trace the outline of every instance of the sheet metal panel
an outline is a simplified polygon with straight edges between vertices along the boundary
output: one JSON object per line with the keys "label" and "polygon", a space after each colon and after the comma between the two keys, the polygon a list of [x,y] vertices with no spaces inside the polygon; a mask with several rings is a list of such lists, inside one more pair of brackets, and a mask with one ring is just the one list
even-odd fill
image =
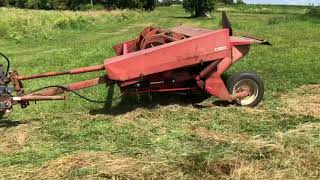
{"label": "sheet metal panel", "polygon": [[210,61],[223,58],[230,55],[231,50],[229,33],[229,29],[223,29],[221,30],[213,31],[196,36],[152,48],[139,51],[116,57],[106,60],[104,65],[110,79],[115,80],[124,81],[152,74],[183,67],[189,66],[203,62]]}

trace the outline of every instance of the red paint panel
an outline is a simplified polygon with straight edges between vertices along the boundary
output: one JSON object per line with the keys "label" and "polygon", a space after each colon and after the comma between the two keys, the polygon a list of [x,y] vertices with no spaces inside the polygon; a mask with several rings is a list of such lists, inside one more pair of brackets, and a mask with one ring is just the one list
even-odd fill
{"label": "red paint panel", "polygon": [[125,43],[127,47],[127,53],[133,52],[137,50],[138,48],[137,49],[136,45],[138,41],[138,39],[132,39],[134,40],[130,40],[120,44],[113,46],[113,48],[117,56],[123,55],[123,47]]}
{"label": "red paint panel", "polygon": [[217,67],[217,71],[213,72],[205,82],[205,88],[208,93],[214,96],[218,97],[223,100],[231,100],[231,97],[226,87],[224,82],[221,78],[221,74],[227,70],[231,65],[232,64],[231,53],[219,63]]}
{"label": "red paint panel", "polygon": [[221,99],[222,100],[231,100],[231,97],[227,89],[223,80],[222,80],[220,75],[216,73],[213,73],[211,77],[207,79],[205,84],[205,88],[208,93]]}
{"label": "red paint panel", "polygon": [[139,51],[116,57],[110,59],[105,61],[105,68],[110,79],[114,80],[125,81],[143,76],[161,72],[174,69],[198,64],[205,61],[209,61],[223,58],[229,55],[231,51],[229,33],[229,29],[224,29],[202,34],[197,36],[174,42],[148,49]]}

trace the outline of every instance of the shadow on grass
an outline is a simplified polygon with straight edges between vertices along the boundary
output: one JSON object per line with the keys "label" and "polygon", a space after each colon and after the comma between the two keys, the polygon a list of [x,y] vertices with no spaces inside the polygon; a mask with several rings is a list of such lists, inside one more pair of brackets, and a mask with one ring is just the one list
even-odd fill
{"label": "shadow on grass", "polygon": [[182,19],[195,19],[195,17],[189,16],[166,16],[169,18]]}
{"label": "shadow on grass", "polygon": [[[196,108],[204,108],[212,106],[217,106],[228,107],[231,103],[223,101],[213,101],[213,103],[205,105],[201,104],[202,102],[210,97],[210,95],[205,93],[201,91],[192,93],[188,92],[178,92],[156,93],[150,93],[138,95],[128,95],[121,98],[120,102],[115,105],[114,106],[112,101],[114,97],[115,85],[110,85],[112,86],[107,86],[108,90],[107,96],[106,98],[106,102],[103,108],[99,109],[94,109],[89,112],[92,115],[103,114],[114,115],[118,115],[126,113],[134,110],[138,108],[146,108],[151,109],[155,108],[160,105],[163,106],[175,104],[183,106],[187,106],[191,104]],[[226,73],[221,76],[225,82],[230,76],[230,74]]]}
{"label": "shadow on grass", "polygon": [[202,16],[198,17],[188,16],[174,16],[170,15],[166,17],[176,19],[194,20],[209,20],[213,18],[214,17],[208,17]]}
{"label": "shadow on grass", "polygon": [[210,96],[203,94],[195,94],[171,92],[172,93],[152,93],[137,95],[128,95],[123,97],[117,105],[113,106],[112,105],[109,100],[113,97],[108,93],[107,100],[105,106],[101,109],[97,109],[89,111],[91,115],[101,114],[118,115],[126,113],[134,110],[138,108],[146,108],[151,109],[155,108],[160,105],[163,106],[169,105],[176,104],[183,106],[187,106],[188,105],[202,102]]}
{"label": "shadow on grass", "polygon": [[214,101],[212,104],[216,106],[225,107],[229,107],[230,105],[234,105],[234,103],[231,103],[227,101],[217,100],[218,101]]}
{"label": "shadow on grass", "polygon": [[0,128],[7,128],[14,127],[18,126],[22,124],[26,124],[26,122],[19,121],[15,121],[1,118],[0,121]]}

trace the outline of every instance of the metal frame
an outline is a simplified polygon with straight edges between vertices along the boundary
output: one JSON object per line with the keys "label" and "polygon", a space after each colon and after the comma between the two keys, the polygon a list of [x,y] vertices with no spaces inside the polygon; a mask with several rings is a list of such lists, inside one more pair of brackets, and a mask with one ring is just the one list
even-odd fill
{"label": "metal frame", "polygon": [[[104,64],[100,65],[79,68],[58,72],[50,72],[25,76],[19,75],[16,71],[12,71],[9,76],[10,81],[14,87],[17,96],[12,98],[12,104],[20,103],[22,107],[28,106],[30,101],[57,100],[64,100],[65,96],[57,96],[68,91],[74,91],[95,86],[101,84],[113,84],[117,82],[122,92],[126,91],[131,94],[137,94],[151,92],[185,91],[202,90],[223,100],[230,101],[248,96],[250,92],[245,91],[230,95],[221,76],[230,66],[238,61],[248,53],[251,44],[271,44],[265,41],[256,38],[246,37],[238,37],[232,36],[232,30],[228,21],[224,23],[224,28],[220,30],[211,30],[196,28],[190,28],[182,26],[169,30],[151,27],[146,28],[137,38],[114,46],[116,57],[105,60]],[[22,81],[65,75],[72,75],[105,70],[107,75],[88,80],[77,82],[62,87],[54,87],[37,92],[25,93]],[[223,19],[227,19],[225,15]]]}

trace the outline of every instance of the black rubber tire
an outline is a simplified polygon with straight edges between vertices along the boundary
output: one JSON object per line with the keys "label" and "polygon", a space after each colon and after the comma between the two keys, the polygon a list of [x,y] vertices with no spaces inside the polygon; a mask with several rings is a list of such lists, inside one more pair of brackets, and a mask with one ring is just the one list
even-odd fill
{"label": "black rubber tire", "polygon": [[254,81],[256,84],[258,89],[256,98],[249,104],[243,105],[238,101],[234,101],[239,105],[249,107],[254,107],[258,105],[261,101],[264,95],[264,84],[262,80],[255,72],[250,71],[247,71],[243,72],[237,73],[233,75],[226,81],[226,85],[228,90],[230,94],[232,94],[234,88],[237,84],[239,82],[242,80],[246,80],[246,79]]}

